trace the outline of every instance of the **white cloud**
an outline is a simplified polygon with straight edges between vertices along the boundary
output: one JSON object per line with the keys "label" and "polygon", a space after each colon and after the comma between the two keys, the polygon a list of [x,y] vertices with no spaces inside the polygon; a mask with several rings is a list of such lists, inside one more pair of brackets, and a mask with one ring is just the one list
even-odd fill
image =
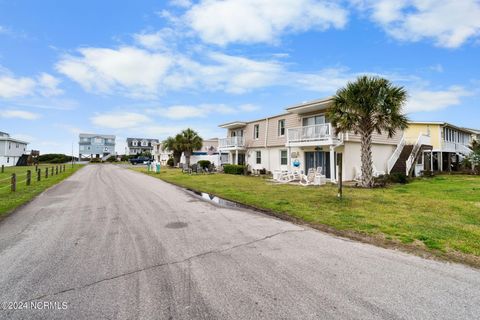
{"label": "white cloud", "polygon": [[223,1],[209,0],[204,0],[189,9],[185,16],[185,21],[200,37],[205,42],[220,45],[224,45],[237,42],[242,43],[273,43],[284,33],[289,32],[298,32],[310,30],[325,30],[331,28],[343,28],[347,21],[347,12],[333,1],[295,0],[227,0]]}
{"label": "white cloud", "polygon": [[175,6],[183,8],[187,8],[191,6],[192,6],[192,1],[188,0],[170,0],[169,3],[171,6]]}
{"label": "white cloud", "polygon": [[247,104],[241,105],[237,107],[228,106],[224,104],[201,104],[196,106],[192,105],[176,105],[163,108],[152,108],[145,110],[149,114],[156,115],[161,117],[170,119],[175,120],[187,119],[192,118],[205,118],[214,114],[220,114],[224,115],[233,114],[237,114],[241,112],[252,112],[258,110],[257,106],[251,104]]}
{"label": "white cloud", "polygon": [[406,111],[410,113],[415,112],[429,112],[434,111],[461,104],[461,98],[472,95],[473,94],[469,92],[464,88],[460,86],[453,86],[445,90],[432,91],[428,90],[417,90],[413,89],[410,93],[411,97],[410,97],[406,107]]}
{"label": "white cloud", "polygon": [[95,115],[90,119],[93,124],[99,127],[114,129],[119,129],[132,128],[140,126],[151,122],[151,119],[144,115],[139,113],[129,112],[114,112],[112,113],[101,113]]}
{"label": "white cloud", "polygon": [[155,96],[158,92],[161,81],[172,62],[169,56],[149,52],[133,47],[124,47],[119,49],[97,48],[85,48],[79,50],[80,56],[66,56],[56,64],[56,68],[59,72],[67,76],[81,85],[85,90],[103,93],[113,93],[114,89],[124,91],[127,95],[135,97],[150,97]]}
{"label": "white cloud", "polygon": [[14,98],[39,95],[46,97],[60,95],[63,91],[57,87],[61,81],[47,73],[40,74],[36,79],[31,77],[17,77],[13,75],[6,69],[0,67],[0,98],[10,99]]}
{"label": "white cloud", "polygon": [[34,120],[40,117],[39,116],[38,114],[27,111],[15,109],[10,109],[8,110],[4,110],[0,111],[0,117],[10,119],[14,118],[26,120]]}
{"label": "white cloud", "polygon": [[47,73],[42,73],[38,78],[38,89],[41,93],[43,96],[48,97],[55,96],[59,95],[63,93],[63,90],[59,89],[58,87],[60,83],[59,79]]}
{"label": "white cloud", "polygon": [[455,48],[460,46],[469,40],[476,38],[480,35],[480,2],[476,0],[409,0],[401,1],[379,0],[353,0],[354,3],[370,11],[373,20],[377,22],[385,29],[387,33],[397,39],[405,41],[418,41],[424,39],[433,39],[438,46],[451,48]]}
{"label": "white cloud", "polygon": [[135,42],[145,48],[155,50],[162,50],[166,51],[173,47],[174,47],[176,34],[175,30],[168,28],[164,28],[152,33],[138,33],[133,35]]}
{"label": "white cloud", "polygon": [[31,95],[34,94],[36,83],[33,79],[25,77],[15,77],[6,75],[4,76],[0,76],[0,98],[12,98]]}

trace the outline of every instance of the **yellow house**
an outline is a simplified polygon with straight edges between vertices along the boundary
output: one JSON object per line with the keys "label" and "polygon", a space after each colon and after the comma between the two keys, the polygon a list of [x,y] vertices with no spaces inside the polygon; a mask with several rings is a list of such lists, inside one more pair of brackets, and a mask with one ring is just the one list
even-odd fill
{"label": "yellow house", "polygon": [[405,130],[404,137],[406,144],[416,144],[422,136],[428,137],[432,150],[424,151],[421,159],[415,165],[423,170],[438,171],[458,171],[461,160],[473,151],[469,148],[472,142],[474,132],[470,129],[462,128],[446,122],[410,122],[409,127]]}

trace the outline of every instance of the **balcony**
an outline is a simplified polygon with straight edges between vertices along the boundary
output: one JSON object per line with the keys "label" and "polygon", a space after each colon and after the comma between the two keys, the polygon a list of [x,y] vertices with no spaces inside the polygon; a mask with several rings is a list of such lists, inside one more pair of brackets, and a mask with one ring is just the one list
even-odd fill
{"label": "balcony", "polygon": [[307,146],[330,145],[336,143],[338,140],[336,135],[333,131],[330,123],[322,124],[291,128],[287,130],[287,141],[286,146]]}
{"label": "balcony", "polygon": [[468,147],[470,146],[461,143],[455,142],[451,142],[443,140],[442,143],[442,151],[445,152],[449,152],[458,153],[462,154],[466,156],[470,154],[473,151]]}
{"label": "balcony", "polygon": [[241,136],[237,136],[235,137],[231,137],[227,138],[219,139],[219,149],[228,150],[244,149],[245,147],[245,138]]}

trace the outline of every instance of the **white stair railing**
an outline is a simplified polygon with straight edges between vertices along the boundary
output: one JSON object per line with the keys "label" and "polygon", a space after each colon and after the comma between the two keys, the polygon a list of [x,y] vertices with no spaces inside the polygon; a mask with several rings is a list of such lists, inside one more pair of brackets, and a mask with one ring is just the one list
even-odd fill
{"label": "white stair railing", "polygon": [[431,140],[429,135],[426,135],[422,133],[420,133],[418,138],[415,144],[409,157],[406,161],[406,175],[408,176],[411,169],[417,157],[418,153],[421,149],[422,145],[431,145]]}
{"label": "white stair railing", "polygon": [[387,163],[387,173],[389,174],[392,172],[391,171],[398,160],[403,149],[406,143],[405,135],[404,133],[397,147],[392,155],[389,159]]}

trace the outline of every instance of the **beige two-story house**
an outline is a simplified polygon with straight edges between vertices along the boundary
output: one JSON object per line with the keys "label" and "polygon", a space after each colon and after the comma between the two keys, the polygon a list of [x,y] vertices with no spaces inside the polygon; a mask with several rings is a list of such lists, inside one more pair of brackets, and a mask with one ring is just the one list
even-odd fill
{"label": "beige two-story house", "polygon": [[[311,168],[321,167],[324,175],[333,182],[338,181],[337,156],[342,153],[343,164],[342,179],[347,181],[352,180],[359,174],[361,165],[360,156],[360,135],[352,133],[339,134],[333,129],[326,112],[332,103],[332,99],[328,98],[304,103],[287,108],[285,113],[248,122],[238,121],[231,122],[220,125],[221,128],[227,129],[227,137],[219,140],[219,149],[229,154],[229,163],[236,164],[247,164],[252,170],[265,169],[272,172],[276,170],[296,170],[306,172]],[[394,137],[388,138],[387,134],[374,134],[372,141],[372,153],[375,170],[380,173],[386,173],[388,168],[387,163],[396,149],[404,132],[398,132]]]}

